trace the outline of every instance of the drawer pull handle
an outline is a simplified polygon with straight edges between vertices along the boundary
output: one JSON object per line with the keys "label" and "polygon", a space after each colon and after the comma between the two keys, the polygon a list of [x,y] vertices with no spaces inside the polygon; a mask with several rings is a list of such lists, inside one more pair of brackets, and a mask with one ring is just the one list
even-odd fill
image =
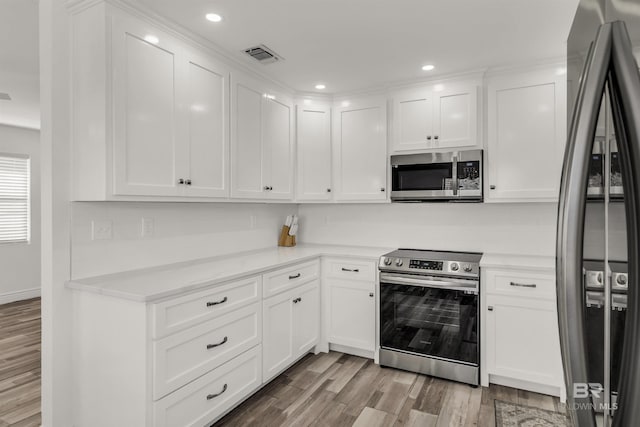
{"label": "drawer pull handle", "polygon": [[221,392],[215,394],[211,394],[207,395],[206,399],[209,400],[213,399],[221,395],[227,391],[228,385],[225,383]]}
{"label": "drawer pull handle", "polygon": [[293,303],[297,303],[301,301],[302,299],[299,297],[295,299],[294,298]]}
{"label": "drawer pull handle", "polygon": [[220,346],[224,344],[228,341],[228,337],[226,335],[223,340],[220,342],[216,344],[208,344],[207,346],[207,350]]}
{"label": "drawer pull handle", "polygon": [[492,306],[488,306],[488,311],[493,311],[494,309],[494,307]]}
{"label": "drawer pull handle", "polygon": [[301,273],[296,273],[298,274],[292,275],[289,276],[289,280],[291,280],[301,277]]}
{"label": "drawer pull handle", "polygon": [[531,288],[536,288],[537,286],[537,284],[525,284],[513,282],[510,282],[510,286],[518,287]]}
{"label": "drawer pull handle", "polygon": [[349,272],[357,272],[355,273],[359,272],[359,269],[352,269],[344,268],[343,266],[342,271]]}
{"label": "drawer pull handle", "polygon": [[374,297],[374,293],[370,292],[372,293],[369,293],[369,297]]}
{"label": "drawer pull handle", "polygon": [[228,301],[228,297],[224,297],[223,299],[219,301],[209,302],[206,303],[206,306],[209,307],[217,305],[222,304]]}

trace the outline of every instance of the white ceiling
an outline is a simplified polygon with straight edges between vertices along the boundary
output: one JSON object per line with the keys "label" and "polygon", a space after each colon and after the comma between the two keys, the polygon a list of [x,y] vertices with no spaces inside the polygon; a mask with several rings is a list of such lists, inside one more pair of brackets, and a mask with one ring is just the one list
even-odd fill
{"label": "white ceiling", "polygon": [[0,92],[7,93],[11,96],[12,101],[0,100],[0,123],[5,124],[33,128],[40,128],[39,82],[38,0],[0,0]]}
{"label": "white ceiling", "polygon": [[[326,92],[346,92],[388,83],[496,66],[530,63],[539,59],[565,56],[565,43],[579,0],[179,0],[139,0],[161,15],[208,39],[247,63],[253,63],[270,76],[299,91],[315,92],[315,83],[326,83]],[[269,65],[256,64],[253,59],[244,59],[244,49],[263,42],[287,60]],[[216,24],[206,21],[203,16],[211,11],[223,15],[223,21]],[[437,67],[430,74],[421,70],[421,66],[430,63]]]}

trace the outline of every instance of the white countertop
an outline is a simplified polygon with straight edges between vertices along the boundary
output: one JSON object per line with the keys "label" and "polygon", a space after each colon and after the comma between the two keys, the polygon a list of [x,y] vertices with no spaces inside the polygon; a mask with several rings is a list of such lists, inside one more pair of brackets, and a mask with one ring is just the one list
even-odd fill
{"label": "white countertop", "polygon": [[376,260],[382,255],[395,249],[328,245],[299,245],[291,248],[278,247],[186,262],[101,276],[71,280],[66,284],[69,288],[142,302],[151,302],[243,277],[261,273],[321,256],[335,256]]}
{"label": "white countertop", "polygon": [[480,262],[481,268],[508,268],[527,269],[554,272],[556,265],[556,260],[555,256],[518,255],[504,254],[484,254]]}

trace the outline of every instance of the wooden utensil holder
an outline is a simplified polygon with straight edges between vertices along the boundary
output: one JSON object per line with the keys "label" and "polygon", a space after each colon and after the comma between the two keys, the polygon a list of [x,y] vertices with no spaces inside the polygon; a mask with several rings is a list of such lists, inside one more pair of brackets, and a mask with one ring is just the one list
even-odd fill
{"label": "wooden utensil holder", "polygon": [[278,246],[287,247],[291,247],[296,246],[296,238],[295,236],[291,236],[289,235],[290,227],[285,225],[282,228],[278,242]]}

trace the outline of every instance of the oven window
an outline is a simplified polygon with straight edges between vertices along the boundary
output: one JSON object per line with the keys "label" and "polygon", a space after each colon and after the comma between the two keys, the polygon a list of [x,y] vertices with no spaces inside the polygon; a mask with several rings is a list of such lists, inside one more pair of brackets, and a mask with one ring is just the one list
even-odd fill
{"label": "oven window", "polygon": [[405,285],[397,285],[381,283],[380,308],[380,339],[382,347],[476,364],[478,363],[478,296],[460,291],[436,289]]}
{"label": "oven window", "polygon": [[392,181],[393,191],[409,191],[452,190],[452,163],[433,163],[432,164],[400,165],[393,167],[393,172]]}

